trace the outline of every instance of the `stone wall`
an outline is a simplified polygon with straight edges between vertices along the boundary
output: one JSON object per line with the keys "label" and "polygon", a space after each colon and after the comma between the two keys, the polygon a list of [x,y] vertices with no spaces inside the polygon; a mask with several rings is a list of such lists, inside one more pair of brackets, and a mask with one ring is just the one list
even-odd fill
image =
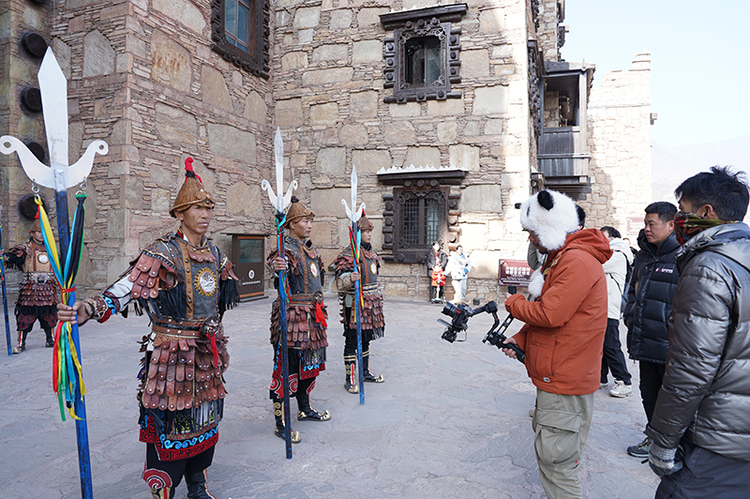
{"label": "stone wall", "polygon": [[[31,55],[22,48],[20,43],[23,33],[36,32],[48,39],[49,25],[49,17],[48,10],[25,0],[0,0],[0,75],[0,135],[12,135],[23,141],[34,141],[46,147],[46,138],[41,111],[35,113],[23,110],[20,103],[20,94],[24,87],[38,87],[37,74],[42,59]],[[3,208],[1,221],[3,228],[4,246],[8,247],[28,239],[31,222],[21,218],[18,213],[17,202],[20,197],[31,192],[31,183],[21,167],[16,154],[8,156],[0,154],[0,204]],[[54,199],[52,191],[41,187],[40,193],[48,202]],[[54,218],[54,213],[49,214]]]}
{"label": "stone wall", "polygon": [[55,51],[69,80],[69,99],[72,156],[78,157],[91,139],[105,139],[110,145],[109,155],[96,161],[88,186],[87,241],[82,274],[90,287],[98,288],[114,280],[139,250],[177,225],[167,213],[184,178],[184,159],[189,156],[195,159],[194,168],[218,202],[211,228],[214,240],[225,252],[230,252],[229,232],[270,234],[270,209],[264,201],[260,187],[261,178],[270,178],[272,161],[271,118],[273,103],[269,82],[236,68],[211,50],[210,1],[177,0],[123,0],[116,2],[78,0],[57,8],[52,34]]}
{"label": "stone wall", "polygon": [[588,107],[589,147],[592,155],[589,174],[593,180],[592,191],[580,204],[587,212],[587,227],[614,226],[635,245],[636,232],[626,233],[626,218],[631,217],[643,217],[645,208],[651,201],[651,158],[650,115],[651,111],[650,82],[650,53],[641,53],[636,55],[630,69],[606,73],[599,84],[592,88]]}
{"label": "stone wall", "polygon": [[[463,93],[460,99],[392,104],[383,103],[392,90],[383,88],[383,40],[394,33],[384,31],[378,16],[390,12],[454,3],[450,2],[345,0],[299,1],[287,0],[276,3],[272,67],[276,105],[275,121],[290,144],[290,167],[300,182],[300,198],[311,202],[316,215],[313,238],[325,261],[329,263],[347,242],[347,222],[340,199],[348,199],[351,167],[357,165],[360,199],[366,203],[368,216],[375,225],[373,244],[377,250],[382,246],[383,194],[391,192],[391,187],[380,184],[375,173],[382,168],[415,166],[460,167],[468,172],[461,185],[451,187],[452,193],[460,193],[460,241],[476,265],[471,280],[484,279],[495,282],[498,258],[508,258],[526,251],[514,203],[525,199],[529,194],[530,120],[528,109],[527,3],[523,1],[469,1],[467,14],[453,27],[461,27],[461,82],[450,87]],[[382,275],[386,294],[426,297],[428,283],[424,265],[385,264]]]}

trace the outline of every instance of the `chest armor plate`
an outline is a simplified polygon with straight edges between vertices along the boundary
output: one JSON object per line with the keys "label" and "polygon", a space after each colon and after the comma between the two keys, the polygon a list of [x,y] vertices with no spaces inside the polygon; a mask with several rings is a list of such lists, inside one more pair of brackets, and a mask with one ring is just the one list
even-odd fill
{"label": "chest armor plate", "polygon": [[302,249],[302,244],[297,238],[287,238],[286,244],[288,250],[295,254],[298,267],[288,274],[289,283],[292,294],[310,294],[322,290],[320,261],[317,253],[314,248]]}
{"label": "chest armor plate", "polygon": [[206,318],[218,314],[219,282],[218,262],[209,245],[207,244],[199,248],[194,247],[179,239],[175,239],[171,242],[177,247],[176,255],[180,258],[179,262],[184,277],[187,299],[187,318]]}

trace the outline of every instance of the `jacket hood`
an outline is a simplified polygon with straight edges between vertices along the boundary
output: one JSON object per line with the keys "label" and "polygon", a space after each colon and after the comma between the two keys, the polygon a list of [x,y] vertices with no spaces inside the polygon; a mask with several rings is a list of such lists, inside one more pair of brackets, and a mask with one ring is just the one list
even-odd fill
{"label": "jacket hood", "polygon": [[570,234],[567,236],[564,247],[557,251],[551,253],[547,261],[552,261],[558,252],[570,248],[580,249],[590,254],[602,264],[611,258],[613,252],[607,239],[599,229],[583,229]]}
{"label": "jacket hood", "polygon": [[[705,251],[712,251],[720,254],[734,261],[739,265],[750,271],[750,227],[740,222],[712,227],[691,238],[681,247],[676,256],[679,267],[683,267],[693,256]],[[743,240],[745,244],[735,244],[738,240]]]}
{"label": "jacket hood", "polygon": [[610,248],[614,251],[616,250],[622,252],[625,256],[627,260],[628,265],[632,265],[634,260],[634,256],[629,245],[620,238],[615,238],[609,242]]}

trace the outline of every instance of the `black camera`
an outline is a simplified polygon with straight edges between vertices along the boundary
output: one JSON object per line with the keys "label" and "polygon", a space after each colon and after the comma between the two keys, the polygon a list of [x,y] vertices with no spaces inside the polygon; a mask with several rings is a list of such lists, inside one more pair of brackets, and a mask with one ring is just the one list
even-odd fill
{"label": "black camera", "polygon": [[[450,323],[441,319],[437,321],[446,326],[446,330],[442,334],[441,338],[451,343],[455,342],[459,332],[464,331],[464,339],[457,341],[466,341],[468,324],[469,317],[485,312],[490,313],[494,319],[493,325],[482,341],[495,346],[499,349],[509,348],[515,352],[517,360],[524,364],[525,358],[524,352],[517,345],[510,343],[506,343],[507,338],[503,335],[513,321],[513,316],[509,314],[501,326],[497,314],[498,309],[495,301],[491,301],[481,307],[474,310],[467,305],[463,304],[457,306],[450,303],[446,304],[442,311],[443,314],[453,318]],[[509,286],[509,290],[512,294],[516,292],[515,286]]]}
{"label": "black camera", "polygon": [[[468,325],[468,320],[475,312],[466,304],[455,305],[449,302],[443,307],[442,314],[449,316],[453,320],[449,323],[441,319],[437,321],[446,326],[446,329],[442,335],[441,338],[451,343],[456,342],[457,334],[462,331],[466,332]],[[459,341],[466,341],[466,335],[464,335],[464,339]]]}

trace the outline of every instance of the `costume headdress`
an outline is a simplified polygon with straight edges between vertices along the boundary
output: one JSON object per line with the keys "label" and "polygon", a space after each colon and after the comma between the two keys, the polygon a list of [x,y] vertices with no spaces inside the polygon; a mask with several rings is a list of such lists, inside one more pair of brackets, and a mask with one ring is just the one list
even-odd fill
{"label": "costume headdress", "polygon": [[570,198],[559,192],[551,190],[542,190],[521,204],[521,223],[524,229],[533,232],[539,239],[540,244],[550,251],[561,248],[565,244],[566,236],[577,229],[579,221],[576,205]]}
{"label": "costume headdress", "polygon": [[34,221],[29,231],[30,235],[37,231],[41,232],[41,226],[39,216],[39,214],[37,213]]}
{"label": "costume headdress", "polygon": [[374,225],[372,223],[366,216],[363,211],[363,213],[358,223],[358,228],[362,231],[368,230],[372,230],[374,229]]}
{"label": "costume headdress", "polygon": [[314,218],[314,213],[302,204],[296,196],[292,196],[291,200],[291,204],[287,212],[286,221],[284,225],[285,228],[289,228],[291,222],[295,222],[305,217]]}
{"label": "costume headdress", "polygon": [[169,212],[171,216],[176,218],[175,212],[183,211],[191,206],[202,204],[210,208],[214,207],[215,203],[211,195],[205,188],[200,177],[195,174],[192,166],[193,158],[189,157],[185,159],[185,180],[180,190],[177,195],[173,206]]}

